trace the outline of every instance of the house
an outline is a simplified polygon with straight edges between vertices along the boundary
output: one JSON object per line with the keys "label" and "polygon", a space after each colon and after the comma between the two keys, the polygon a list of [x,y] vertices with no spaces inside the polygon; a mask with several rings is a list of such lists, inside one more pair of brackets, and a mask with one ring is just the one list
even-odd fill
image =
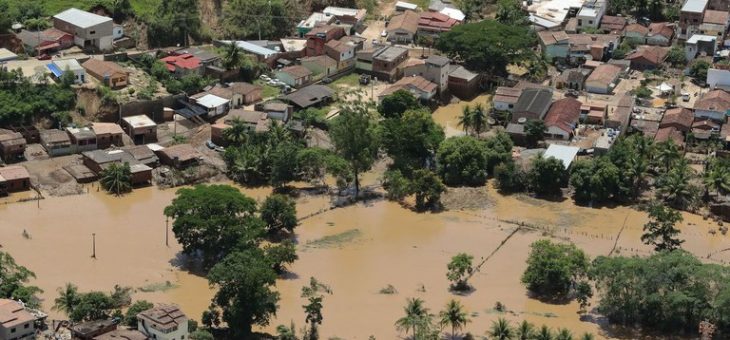
{"label": "house", "polygon": [[36,339],[35,335],[36,331],[35,322],[38,318],[28,311],[21,302],[9,299],[0,299],[0,339],[9,339],[25,340]]}
{"label": "house", "polygon": [[227,146],[228,142],[224,136],[224,131],[232,125],[235,120],[242,122],[250,132],[267,132],[270,125],[270,120],[265,112],[244,110],[245,109],[233,109],[224,117],[219,119],[216,123],[211,125],[211,141],[217,145]]}
{"label": "house", "polygon": [[239,107],[245,105],[250,105],[262,100],[262,95],[263,89],[261,86],[255,85],[245,82],[235,82],[227,84],[227,85],[230,90],[231,89],[233,96],[231,99],[232,107]]}
{"label": "house", "polygon": [[672,127],[681,132],[686,133],[690,131],[694,120],[694,114],[690,109],[679,107],[666,110],[659,125],[659,129],[665,128]]}
{"label": "house", "polygon": [[127,134],[132,138],[134,144],[145,144],[157,141],[157,124],[145,115],[137,115],[122,118],[122,126]]}
{"label": "house", "polygon": [[[26,191],[30,189],[31,185],[30,180],[30,176],[27,170],[24,166],[16,165],[11,166],[0,167],[0,192],[4,192],[8,193],[11,192]],[[2,314],[0,314],[0,318],[2,318]]]}
{"label": "house", "polygon": [[104,320],[100,320],[84,322],[76,324],[71,327],[71,334],[73,339],[87,340],[91,340],[95,337],[111,332],[117,329],[118,321],[111,319]]}
{"label": "house", "polygon": [[85,69],[80,65],[76,59],[63,59],[59,60],[55,60],[45,66],[51,71],[51,72],[56,79],[60,79],[65,72],[70,72],[74,74],[74,79],[75,83],[79,84],[83,84],[85,81]]}
{"label": "house", "polygon": [[452,65],[450,73],[448,75],[448,79],[447,86],[450,93],[461,99],[469,99],[474,97],[479,93],[481,78],[479,74],[470,71],[459,65]]}
{"label": "house", "polygon": [[181,77],[185,75],[192,74],[202,74],[203,66],[200,59],[196,57],[191,54],[183,54],[179,55],[172,55],[162,58],[161,60],[165,65],[169,72],[173,73],[177,77]]}
{"label": "house", "polygon": [[71,141],[67,133],[64,131],[56,129],[52,129],[48,130],[45,130],[40,133],[40,142],[46,151],[49,156],[53,157],[67,155],[72,153],[72,146]]}
{"label": "house", "polygon": [[666,142],[671,140],[676,145],[683,149],[685,142],[685,138],[682,132],[673,127],[666,127],[664,128],[660,128],[657,132],[654,138],[655,143],[661,143]]}
{"label": "house", "polygon": [[187,168],[198,164],[198,161],[203,155],[195,149],[191,144],[177,144],[165,148],[156,152],[161,164],[173,167],[179,169]]}
{"label": "house", "polygon": [[308,69],[314,77],[319,77],[320,78],[329,76],[337,73],[337,61],[330,57],[326,55],[318,55],[320,56],[307,57],[300,59],[301,65]]}
{"label": "house", "polygon": [[139,331],[135,330],[117,329],[97,336],[92,339],[95,340],[144,340],[151,339],[146,335]]}
{"label": "house", "polygon": [[704,16],[704,14],[708,6],[708,0],[686,0],[680,11],[679,22],[679,39],[686,39],[699,32],[699,27],[702,23]]}
{"label": "house", "polygon": [[695,118],[694,122],[693,122],[691,131],[694,138],[696,139],[705,140],[709,139],[713,136],[718,136],[721,128],[721,124],[710,119],[706,118]]}
{"label": "house", "polygon": [[235,41],[223,40],[219,43],[226,44],[234,44],[246,53],[255,56],[259,62],[265,63],[271,67],[274,63],[277,56],[281,54],[281,51],[278,51],[249,42],[245,41]]}
{"label": "house", "polygon": [[695,102],[694,109],[694,114],[696,118],[707,118],[712,119],[718,122],[725,122],[727,114],[730,109],[730,93],[717,89],[704,94],[701,98]]}
{"label": "house", "polygon": [[105,149],[113,145],[116,146],[123,146],[123,137],[124,131],[118,124],[112,123],[106,123],[94,122],[91,126],[92,130],[96,136],[97,140],[97,147],[100,149]]}
{"label": "house", "polygon": [[[99,150],[87,151],[82,153],[82,161],[85,166],[97,175],[113,164],[129,164],[132,176],[131,181],[131,185],[139,185],[151,183],[152,178],[152,167],[149,166],[137,160],[132,154],[125,150],[119,149],[111,150]],[[148,150],[147,146],[138,146]]]}
{"label": "house", "polygon": [[525,3],[529,14],[528,20],[530,20],[537,31],[544,30],[555,30],[568,20],[568,16],[573,16],[580,11],[580,10],[587,1],[585,0],[544,0],[540,1],[534,1]]}
{"label": "house", "polygon": [[630,61],[631,69],[638,70],[648,70],[661,68],[669,52],[668,48],[657,46],[639,46],[636,51],[626,56],[625,59]]}
{"label": "house", "polygon": [[92,48],[102,51],[107,51],[113,49],[113,23],[112,18],[102,16],[74,8],[71,8],[53,16],[53,27],[74,36],[74,43],[81,48]]}
{"label": "house", "polygon": [[426,64],[425,59],[409,57],[406,61],[402,63],[400,67],[403,73],[403,77],[415,76],[415,75],[419,76],[423,76],[425,72]]}
{"label": "house", "polygon": [[507,87],[503,87],[501,86],[496,89],[494,97],[492,99],[493,106],[495,110],[500,111],[512,111],[519,98],[522,93],[522,89]]}
{"label": "house", "polygon": [[707,79],[706,81],[708,86],[712,89],[718,88],[723,89],[730,89],[730,70],[712,68],[712,67],[708,69],[707,75]]}
{"label": "house", "polygon": [[569,52],[568,56],[572,61],[583,60],[595,60],[599,61],[603,60],[612,54],[613,50],[619,45],[620,36],[608,34],[568,34]]}
{"label": "house", "polygon": [[310,31],[315,27],[321,25],[327,25],[331,24],[335,22],[335,17],[325,14],[321,12],[313,12],[308,18],[303,20],[298,23],[296,27],[297,31],[299,37],[303,37]]}
{"label": "house", "polygon": [[448,83],[449,75],[451,70],[450,65],[450,59],[446,57],[437,55],[430,55],[425,61],[425,68],[423,77],[434,83],[438,86],[439,93],[445,92],[448,88]]}
{"label": "house", "polygon": [[322,106],[332,101],[335,94],[333,90],[326,86],[322,85],[311,85],[306,87],[305,87],[284,96],[284,98],[299,108],[304,109],[314,106]]}
{"label": "house", "polygon": [[395,11],[398,12],[402,13],[406,11],[414,11],[418,10],[418,5],[403,1],[397,1],[395,5]]}
{"label": "house", "polygon": [[255,107],[257,111],[262,111],[266,113],[268,118],[274,120],[284,122],[288,122],[291,118],[295,108],[291,105],[277,101],[271,101]]}
{"label": "house", "polygon": [[512,122],[523,123],[530,120],[542,120],[550,107],[552,100],[552,92],[550,89],[538,88],[528,88],[523,90],[513,108]]}
{"label": "house", "polygon": [[613,89],[619,80],[619,75],[621,74],[622,68],[618,66],[610,64],[602,64],[595,69],[588,77],[585,82],[585,90],[591,93],[604,94],[608,94],[612,93]]}
{"label": "house", "polygon": [[599,28],[600,32],[601,31],[605,34],[621,34],[624,30],[627,24],[627,18],[620,16],[612,16],[604,15],[602,19]]}
{"label": "house", "polygon": [[589,102],[581,106],[581,110],[580,119],[586,124],[603,125],[606,118],[607,108],[607,104],[603,103]]}
{"label": "house", "polygon": [[646,39],[649,32],[649,28],[645,26],[638,23],[634,23],[626,26],[623,32],[623,36],[625,40],[635,44],[646,44]]}
{"label": "house", "polygon": [[564,59],[569,55],[570,49],[570,45],[569,36],[563,31],[559,31],[555,32],[551,31],[537,31],[542,51],[549,60],[556,58]]}
{"label": "house", "polygon": [[393,16],[387,26],[387,41],[394,43],[408,44],[414,42],[414,37],[418,30],[419,26],[420,15],[416,12],[411,10],[407,10],[400,14]]}
{"label": "house", "polygon": [[410,77],[406,77],[402,78],[392,85],[382,91],[378,98],[379,102],[384,97],[400,90],[406,90],[422,101],[427,101],[432,99],[437,93],[438,85],[420,76],[414,76]]}
{"label": "house", "polygon": [[184,55],[188,54],[198,59],[203,66],[203,67],[212,66],[218,63],[221,58],[218,54],[210,50],[204,48],[198,47],[186,47],[174,51],[172,54],[177,55]]}
{"label": "house", "polygon": [[292,87],[300,87],[310,82],[312,73],[310,70],[303,66],[299,65],[294,65],[283,68],[274,72],[276,78],[282,81],[286,84]]}
{"label": "house", "polygon": [[607,4],[607,0],[589,0],[585,2],[576,16],[577,20],[577,27],[579,31],[589,28],[597,29],[606,10]]}
{"label": "house", "polygon": [[568,140],[573,136],[573,131],[577,126],[580,116],[582,103],[574,98],[566,97],[567,98],[560,99],[552,103],[544,118],[544,122],[547,129],[546,134],[549,138]]}
{"label": "house", "polygon": [[325,53],[325,47],[326,43],[332,40],[337,40],[346,35],[343,27],[332,25],[324,25],[320,26],[317,26],[304,35],[307,39],[305,56],[317,56]]}
{"label": "house", "polygon": [[26,141],[20,133],[4,129],[0,129],[0,159],[6,163],[10,163],[22,159],[26,148]]}
{"label": "house", "polygon": [[74,35],[52,27],[41,31],[33,31],[23,30],[15,35],[22,41],[22,42],[26,51],[30,54],[31,50],[36,55],[53,53],[60,50],[69,48],[74,45]]}
{"label": "house", "polygon": [[150,144],[146,145],[137,145],[125,147],[121,148],[131,155],[134,159],[140,163],[148,166],[152,168],[155,168],[159,166],[159,159],[152,149],[150,148]]}
{"label": "house", "polygon": [[422,12],[418,21],[417,30],[417,35],[430,36],[436,38],[439,34],[452,30],[450,29],[461,22],[447,15],[437,12]]}
{"label": "house", "polygon": [[658,121],[649,120],[645,119],[635,119],[630,120],[630,131],[635,132],[639,132],[648,138],[653,139],[658,131],[660,125]]}
{"label": "house", "polygon": [[446,15],[452,19],[453,19],[459,22],[463,22],[465,20],[466,16],[462,11],[454,7],[448,6],[447,6],[437,11],[434,11],[429,8],[429,11],[436,12]]}
{"label": "house", "polygon": [[620,98],[618,104],[611,107],[609,112],[607,113],[607,117],[605,123],[605,127],[617,130],[621,133],[626,131],[630,121],[635,102],[635,100],[630,94],[626,94]]}
{"label": "house", "polygon": [[685,56],[688,62],[693,60],[699,55],[711,56],[711,57],[715,55],[716,48],[717,44],[717,37],[708,35],[694,34],[686,41],[685,46]]}
{"label": "house", "polygon": [[69,136],[71,142],[72,148],[72,152],[75,153],[97,149],[97,139],[95,134],[91,128],[87,127],[75,128],[69,127],[65,129]]}
{"label": "house", "polygon": [[727,0],[710,0],[707,7],[708,10],[718,10],[725,11],[730,10],[730,2]]}
{"label": "house", "polygon": [[544,158],[554,158],[560,160],[566,170],[568,169],[572,163],[576,158],[580,148],[576,146],[569,146],[557,144],[550,144],[546,150],[543,155]]}
{"label": "house", "polygon": [[208,118],[213,118],[225,114],[230,108],[230,100],[225,98],[220,97],[212,94],[208,94],[204,92],[202,96],[192,96],[191,101],[195,104],[205,109],[207,113]]}
{"label": "house", "polygon": [[325,15],[330,16],[336,18],[337,24],[348,25],[357,28],[362,24],[365,19],[367,14],[367,10],[363,9],[346,8],[342,7],[328,6],[322,11]]}
{"label": "house", "polygon": [[674,24],[665,22],[659,22],[657,23],[652,23],[648,26],[649,31],[646,37],[646,45],[663,46],[670,46],[675,33],[675,28]]}
{"label": "house", "polygon": [[375,76],[378,80],[387,81],[394,81],[398,79],[402,76],[402,70],[400,67],[408,57],[408,49],[397,46],[384,46],[373,50],[361,51],[356,53],[356,68],[361,72]]}
{"label": "house", "polygon": [[128,85],[129,72],[124,69],[115,63],[92,58],[81,64],[88,74],[100,81],[104,85],[113,89],[119,89]]}
{"label": "house", "polygon": [[9,61],[16,60],[19,58],[18,55],[12,52],[6,48],[0,48],[0,63],[8,62]]}
{"label": "house", "polygon": [[699,28],[701,34],[706,35],[710,35],[717,36],[718,41],[724,41],[725,35],[728,28],[728,24],[730,20],[730,14],[727,10],[721,11],[709,9],[705,11],[703,21]]}
{"label": "house", "polygon": [[558,76],[555,84],[556,88],[564,88],[571,89],[579,91],[583,90],[585,81],[588,76],[591,72],[591,69],[581,68],[574,68],[570,69],[566,69]]}
{"label": "house", "polygon": [[357,44],[341,38],[340,40],[330,40],[325,46],[325,55],[335,60],[338,70],[342,70],[353,67],[355,64],[355,53],[357,46]]}

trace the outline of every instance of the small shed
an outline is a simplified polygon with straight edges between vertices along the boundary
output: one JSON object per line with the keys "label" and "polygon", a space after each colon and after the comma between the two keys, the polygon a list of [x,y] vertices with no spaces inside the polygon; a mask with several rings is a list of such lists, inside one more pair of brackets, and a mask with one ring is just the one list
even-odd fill
{"label": "small shed", "polygon": [[144,144],[157,141],[157,126],[154,121],[145,115],[139,115],[135,116],[131,116],[122,118],[123,127],[125,131],[133,140],[135,144]]}
{"label": "small shed", "polygon": [[30,176],[26,168],[22,166],[16,165],[14,166],[0,167],[0,194],[4,193],[30,190],[31,185],[30,180]]}
{"label": "small shed", "polygon": [[116,146],[123,146],[123,137],[124,131],[118,124],[112,123],[100,123],[96,122],[92,124],[91,128],[96,135],[97,139],[97,148],[105,149],[113,145]]}
{"label": "small shed", "polygon": [[577,155],[580,148],[576,146],[570,146],[555,144],[550,144],[547,149],[543,155],[546,158],[552,157],[560,160],[563,164],[565,169],[567,170],[575,159]]}
{"label": "small shed", "polygon": [[203,155],[195,149],[191,144],[178,144],[163,149],[156,152],[162,164],[177,168],[178,169],[183,169],[192,166],[197,165],[199,160]]}

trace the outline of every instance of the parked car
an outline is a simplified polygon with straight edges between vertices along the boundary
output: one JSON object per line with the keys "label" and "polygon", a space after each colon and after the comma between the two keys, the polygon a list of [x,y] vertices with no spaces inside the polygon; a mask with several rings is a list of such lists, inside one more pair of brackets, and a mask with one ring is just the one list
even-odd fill
{"label": "parked car", "polygon": [[208,148],[217,152],[223,152],[226,150],[222,147],[217,145],[210,140],[206,140],[206,145]]}
{"label": "parked car", "polygon": [[264,74],[260,75],[259,79],[267,82],[271,80],[272,79],[268,76]]}
{"label": "parked car", "polygon": [[387,30],[383,30],[381,33],[381,37],[387,37],[388,33]]}
{"label": "parked car", "polygon": [[330,84],[333,80],[331,78],[327,77],[326,77],[322,79],[322,83],[326,84]]}
{"label": "parked car", "polygon": [[359,83],[362,85],[367,85],[370,83],[371,77],[370,75],[365,74],[361,74],[359,79]]}

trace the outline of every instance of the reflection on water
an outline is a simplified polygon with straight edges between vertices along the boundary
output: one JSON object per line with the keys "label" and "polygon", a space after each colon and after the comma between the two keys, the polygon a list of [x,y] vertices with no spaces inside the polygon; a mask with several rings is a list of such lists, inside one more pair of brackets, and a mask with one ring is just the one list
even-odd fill
{"label": "reflection on water", "polygon": [[[551,305],[529,298],[520,282],[530,243],[548,234],[574,242],[592,256],[608,254],[614,246],[623,255],[647,255],[652,250],[640,243],[641,228],[646,221],[646,214],[623,207],[594,209],[573,206],[570,200],[557,203],[538,201],[522,196],[501,197],[491,188],[488,193],[495,205],[479,210],[449,211],[438,214],[416,214],[393,203],[381,201],[334,210],[308,218],[297,229],[300,259],[290,268],[294,273],[276,284],[282,299],[277,317],[266,330],[273,331],[276,325],[293,321],[301,327],[304,323],[300,290],[313,277],[331,286],[333,293],[324,299],[324,321],[320,333],[326,338],[366,339],[370,334],[385,340],[398,336],[393,325],[408,297],[422,297],[433,312],[437,312],[452,298],[459,299],[474,316],[465,330],[481,336],[499,314],[492,309],[497,301],[503,303],[509,311],[503,315],[513,321],[526,319],[535,323],[572,329],[576,334],[588,331],[600,334],[596,323],[579,321],[577,304]],[[41,200],[39,209],[35,202],[0,204],[0,244],[22,264],[34,271],[38,277],[33,283],[43,288],[44,307],[54,318],[62,316],[50,310],[57,288],[68,282],[76,283],[83,290],[111,290],[114,284],[146,288],[147,292],[136,292],[135,297],[157,302],[176,302],[190,317],[197,318],[207,307],[213,294],[205,279],[175,268],[180,247],[171,236],[169,248],[165,246],[165,219],[161,212],[174,196],[175,191],[144,188],[119,198],[90,190],[89,194]],[[450,257],[460,252],[470,253],[478,260],[492,252],[516,226],[508,221],[528,223],[539,231],[515,234],[482,268],[470,281],[476,290],[467,296],[455,296],[449,292],[445,269]],[[686,243],[682,245],[708,261],[727,262],[729,254],[716,251],[730,247],[727,237],[707,233],[713,226],[695,215],[686,215],[681,227]],[[328,197],[303,197],[298,200],[298,215],[306,216],[329,206]],[[269,188],[243,190],[259,201],[271,192]],[[97,259],[91,259],[92,234],[96,234]],[[398,293],[389,295],[378,292],[390,284]],[[24,229],[30,234],[30,240],[21,236]],[[620,240],[614,240],[625,223]]]}

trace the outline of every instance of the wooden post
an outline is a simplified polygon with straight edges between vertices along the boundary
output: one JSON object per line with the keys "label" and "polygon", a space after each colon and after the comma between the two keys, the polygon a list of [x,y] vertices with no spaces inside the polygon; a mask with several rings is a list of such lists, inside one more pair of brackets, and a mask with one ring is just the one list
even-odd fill
{"label": "wooden post", "polygon": [[96,259],[95,248],[95,233],[92,233],[92,258]]}
{"label": "wooden post", "polygon": [[170,218],[166,217],[166,225],[165,240],[166,246],[170,247],[169,246],[169,219]]}

